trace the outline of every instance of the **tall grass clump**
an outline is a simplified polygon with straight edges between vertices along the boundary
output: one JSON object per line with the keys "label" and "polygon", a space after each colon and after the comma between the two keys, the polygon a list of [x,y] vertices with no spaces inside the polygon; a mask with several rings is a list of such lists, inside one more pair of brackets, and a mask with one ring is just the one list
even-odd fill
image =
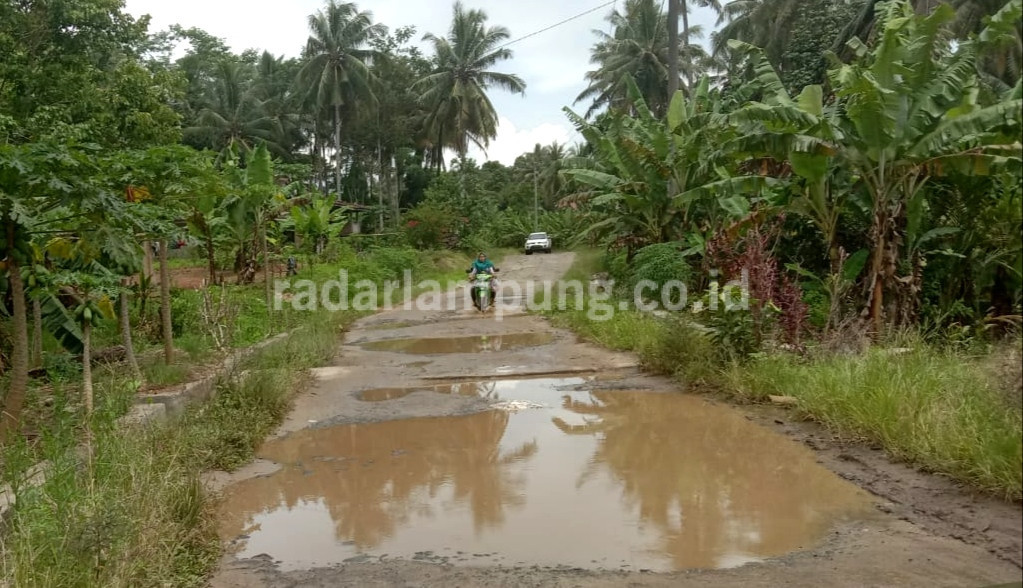
{"label": "tall grass clump", "polygon": [[[5,447],[5,481],[13,485],[18,499],[6,516],[0,535],[0,561],[5,585],[24,587],[200,585],[220,554],[210,503],[202,492],[197,465],[189,459],[191,438],[170,428],[119,430],[114,425],[116,402],[108,395],[105,409],[98,411],[94,424],[93,455],[89,461],[76,441],[78,429],[85,425],[75,417],[68,399],[59,395],[56,400],[61,417],[52,422],[41,443],[45,481],[39,486],[24,485],[23,466],[37,458],[24,443]],[[131,389],[123,388],[115,392],[117,396],[131,395]]]}
{"label": "tall grass clump", "polygon": [[[301,331],[254,354],[240,368],[239,373],[221,382],[214,398],[166,424],[125,429],[116,427],[114,422],[130,402],[134,390],[126,385],[104,392],[105,403],[93,422],[95,452],[90,464],[78,444],[82,427],[72,401],[62,394],[57,397],[56,418],[42,436],[41,446],[31,451],[24,442],[5,448],[4,482],[14,484],[18,499],[0,530],[0,561],[5,585],[33,587],[96,586],[200,586],[221,555],[213,508],[200,483],[200,473],[212,469],[233,470],[251,460],[256,449],[287,415],[293,392],[303,385],[309,368],[324,363],[334,353],[339,329],[355,318],[355,313],[316,313]],[[28,466],[40,457],[47,462],[45,482],[35,488],[21,483]]]}
{"label": "tall grass clump", "polygon": [[883,348],[852,356],[829,356],[807,362],[786,355],[768,355],[730,373],[729,378],[738,394],[758,398],[771,394],[795,396],[799,410],[844,435],[867,439],[883,446],[893,457],[918,464],[928,470],[949,475],[983,489],[1017,500],[1023,497],[1023,444],[1023,416],[1006,406],[997,385],[978,362],[959,355],[923,347],[895,355]]}
{"label": "tall grass clump", "polygon": [[[554,324],[571,329],[584,338],[611,349],[636,352],[646,370],[676,378],[686,391],[721,391],[742,400],[764,401],[770,395],[795,397],[801,415],[817,420],[841,436],[879,444],[893,457],[930,471],[944,474],[973,487],[1014,500],[1023,499],[1023,370],[1019,370],[1019,340],[994,353],[978,341],[939,346],[912,332],[894,333],[885,345],[847,354],[830,353],[813,347],[800,354],[777,351],[754,343],[749,315],[741,313],[669,313],[658,316],[633,310],[618,311],[610,318],[589,313],[593,301],[587,298],[582,306],[547,312]],[[614,273],[615,256],[602,257],[591,251],[580,254],[566,278],[587,280],[603,265]],[[609,302],[617,309],[617,298]]]}

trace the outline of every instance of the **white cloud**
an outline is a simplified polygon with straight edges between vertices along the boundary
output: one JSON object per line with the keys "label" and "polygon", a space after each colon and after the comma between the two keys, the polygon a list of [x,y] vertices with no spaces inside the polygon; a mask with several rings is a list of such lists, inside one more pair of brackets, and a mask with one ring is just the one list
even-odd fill
{"label": "white cloud", "polygon": [[512,165],[517,157],[528,151],[532,151],[537,143],[544,145],[548,145],[556,141],[562,144],[571,144],[582,139],[568,124],[550,123],[543,123],[526,129],[518,129],[511,120],[502,116],[499,119],[498,137],[490,143],[485,155],[476,147],[471,148],[469,156],[480,162],[487,161],[498,161],[505,165]]}

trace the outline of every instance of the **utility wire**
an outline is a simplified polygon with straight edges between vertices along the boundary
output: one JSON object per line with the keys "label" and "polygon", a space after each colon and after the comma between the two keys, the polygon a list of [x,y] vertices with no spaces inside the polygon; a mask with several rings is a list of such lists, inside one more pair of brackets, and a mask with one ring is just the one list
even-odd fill
{"label": "utility wire", "polygon": [[579,18],[617,3],[617,0],[612,0],[601,5],[585,11],[546,27],[510,41],[496,48],[500,49],[548,31],[562,25]]}

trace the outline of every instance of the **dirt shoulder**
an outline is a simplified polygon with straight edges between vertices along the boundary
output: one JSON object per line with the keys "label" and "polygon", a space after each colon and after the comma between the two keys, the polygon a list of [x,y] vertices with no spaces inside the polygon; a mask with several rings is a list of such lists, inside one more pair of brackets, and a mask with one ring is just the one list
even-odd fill
{"label": "dirt shoulder", "polygon": [[[974,494],[946,480],[890,461],[882,452],[860,444],[839,442],[815,423],[793,422],[791,413],[771,406],[737,406],[747,418],[786,435],[815,451],[821,464],[880,498],[877,517],[833,530],[824,542],[785,556],[733,569],[658,574],[626,569],[594,570],[542,567],[507,567],[434,556],[415,561],[386,558],[353,561],[335,567],[281,572],[268,555],[241,560],[229,554],[209,585],[216,587],[267,586],[705,586],[987,586],[1021,581],[1022,507]],[[636,357],[585,344],[570,332],[555,329],[546,321],[509,306],[500,320],[481,318],[458,302],[463,292],[447,294],[455,309],[421,310],[396,309],[368,317],[353,326],[332,365],[315,370],[313,385],[295,399],[295,408],[276,435],[284,435],[307,428],[418,417],[472,414],[488,408],[479,397],[436,393],[436,383],[557,374],[612,374],[605,382],[599,379],[592,386],[661,390],[674,388],[670,380],[641,374]],[[467,361],[465,355],[415,355],[367,349],[366,344],[412,337],[445,338],[485,334],[498,338],[513,333],[549,334],[550,342],[540,347],[507,347],[489,352],[485,360]],[[573,262],[570,252],[548,255],[516,256],[503,261],[501,277],[523,281],[560,278]],[[212,474],[210,484],[220,489],[240,480],[273,472],[276,465],[260,461],[234,474]],[[358,398],[365,390],[409,387],[417,390],[385,402],[365,402]]]}

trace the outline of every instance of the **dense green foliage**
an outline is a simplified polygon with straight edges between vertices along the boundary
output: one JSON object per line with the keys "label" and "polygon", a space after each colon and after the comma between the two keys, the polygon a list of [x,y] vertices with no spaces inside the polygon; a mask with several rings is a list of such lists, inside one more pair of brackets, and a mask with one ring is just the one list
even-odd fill
{"label": "dense green foliage", "polygon": [[[134,585],[157,577],[196,581],[211,557],[194,481],[198,468],[241,464],[285,409],[283,391],[305,361],[278,364],[265,383],[242,383],[187,419],[195,439],[123,435],[107,426],[136,390],[183,381],[198,358],[251,344],[299,324],[294,314],[274,309],[272,282],[295,260],[302,276],[333,277],[342,266],[356,279],[389,280],[412,268],[458,272],[461,253],[520,246],[528,232],[547,230],[557,248],[599,246],[606,270],[626,290],[644,282],[684,282],[696,307],[658,317],[628,309],[597,325],[579,308],[560,318],[610,346],[639,350],[649,367],[683,376],[689,385],[719,381],[729,366],[742,371],[729,381],[753,398],[808,380],[800,408],[845,432],[877,438],[901,456],[1018,498],[1019,426],[992,402],[989,387],[939,370],[924,381],[931,392],[880,384],[957,362],[980,369],[946,347],[978,349],[1018,332],[1023,309],[1023,86],[1020,75],[1023,1],[807,0],[682,0],[678,46],[662,2],[630,0],[615,6],[591,51],[593,70],[578,73],[587,115],[565,112],[584,139],[579,145],[537,145],[508,165],[470,159],[469,145],[486,146],[499,132],[491,92],[524,93],[525,83],[509,66],[511,31],[456,1],[444,33],[389,28],[355,4],[330,0],[308,18],[309,39],[294,57],[230,50],[225,41],[198,29],[149,30],[148,18],[133,19],[120,0],[0,2],[0,442],[13,449],[4,472],[24,473],[26,426],[41,428],[60,468],[55,484],[19,505],[5,573],[28,584],[82,584],[99,567],[99,583]],[[905,332],[918,332],[933,348],[886,365],[877,354],[834,359],[831,350],[865,348]],[[80,377],[80,399],[63,398],[66,413],[42,410],[35,395],[44,377]],[[711,7],[722,15],[709,56],[696,41],[703,33],[686,18],[689,6]],[[745,275],[751,312],[722,312],[716,287]],[[123,383],[93,387],[93,356],[105,352],[123,358]],[[91,467],[76,469],[69,448],[84,440]],[[896,398],[908,414],[937,413],[914,425],[889,411]],[[128,520],[166,535],[135,542]],[[150,509],[146,500],[110,510],[128,492],[164,503]],[[429,55],[414,45],[416,37],[429,42]],[[70,512],[48,509],[63,499]],[[323,349],[301,351],[312,362]]]}

